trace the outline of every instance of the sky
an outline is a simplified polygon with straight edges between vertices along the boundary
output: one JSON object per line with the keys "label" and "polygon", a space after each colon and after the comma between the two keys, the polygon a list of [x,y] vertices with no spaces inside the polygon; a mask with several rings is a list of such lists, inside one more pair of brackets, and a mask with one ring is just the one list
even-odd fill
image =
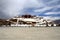
{"label": "sky", "polygon": [[22,15],[27,13],[33,15],[43,16],[47,18],[54,19],[52,18],[56,19],[60,19],[60,0],[0,0],[0,18],[10,18],[15,16]]}

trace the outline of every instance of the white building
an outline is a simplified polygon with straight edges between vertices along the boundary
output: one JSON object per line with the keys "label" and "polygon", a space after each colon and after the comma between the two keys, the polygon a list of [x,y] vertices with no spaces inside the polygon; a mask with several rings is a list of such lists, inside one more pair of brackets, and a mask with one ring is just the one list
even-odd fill
{"label": "white building", "polygon": [[8,20],[13,23],[10,25],[13,26],[35,26],[33,27],[37,26],[41,27],[39,26],[53,26],[51,25],[56,26],[55,24],[51,23],[50,22],[52,21],[48,21],[43,18],[44,17],[38,17],[40,16],[36,17],[38,16],[27,15],[23,15],[19,17],[20,16],[18,16]]}

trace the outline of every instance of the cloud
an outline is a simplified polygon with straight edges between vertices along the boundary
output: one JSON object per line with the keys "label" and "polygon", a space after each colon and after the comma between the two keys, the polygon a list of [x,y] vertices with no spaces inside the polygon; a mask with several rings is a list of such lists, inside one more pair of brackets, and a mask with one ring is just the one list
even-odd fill
{"label": "cloud", "polygon": [[47,6],[40,9],[35,9],[34,12],[35,12],[39,14],[39,13],[45,15],[54,15],[52,16],[60,15],[60,5],[56,6],[52,6],[54,7]]}
{"label": "cloud", "polygon": [[60,19],[60,17],[59,17],[47,16],[45,17],[44,15],[44,19],[46,19],[47,21],[47,19],[51,20],[51,21]]}
{"label": "cloud", "polygon": [[46,6],[55,6],[60,5],[60,0],[42,0],[43,2],[43,4],[44,2]]}
{"label": "cloud", "polygon": [[54,7],[45,7],[41,9],[37,9],[33,11],[35,12],[44,12],[44,11],[52,9]]}
{"label": "cloud", "polygon": [[[21,13],[19,11],[23,9],[25,4],[27,0],[0,0],[0,16],[1,14],[3,18],[4,17],[6,16],[7,17],[11,17],[19,15]],[[5,16],[3,16],[3,15],[4,15]]]}
{"label": "cloud", "polygon": [[41,7],[45,6],[40,0],[40,2],[36,0],[28,0],[25,4],[25,5],[21,12],[22,14],[26,13],[33,14],[31,15],[35,14],[35,15],[37,14],[33,11],[38,8],[43,8]]}
{"label": "cloud", "polygon": [[45,15],[55,15],[60,14],[60,12],[49,12],[45,13]]}
{"label": "cloud", "polygon": [[25,3],[25,8],[37,8],[45,6],[42,2],[41,0],[40,2],[37,0],[27,0],[26,5]]}
{"label": "cloud", "polygon": [[60,14],[59,12],[60,10],[60,0],[0,0],[0,15],[1,13],[0,18],[4,17],[2,18],[12,17],[23,14],[29,12],[27,13],[38,15],[40,14],[45,15],[52,15],[52,14],[56,16],[55,14]]}
{"label": "cloud", "polygon": [[[2,17],[3,18],[7,17],[5,18],[10,17],[16,16],[22,13],[25,9],[26,8],[36,8],[44,6],[45,5],[41,2],[36,1],[38,0],[0,0],[0,15],[1,13],[0,18]],[[23,11],[23,9],[24,9],[24,10]]]}

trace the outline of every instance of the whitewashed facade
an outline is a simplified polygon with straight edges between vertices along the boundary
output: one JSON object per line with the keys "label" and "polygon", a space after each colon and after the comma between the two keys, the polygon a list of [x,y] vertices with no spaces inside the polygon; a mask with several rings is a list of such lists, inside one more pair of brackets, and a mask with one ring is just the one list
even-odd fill
{"label": "whitewashed facade", "polygon": [[10,25],[13,26],[35,26],[33,27],[38,26],[38,27],[42,26],[46,27],[47,26],[55,26],[57,25],[53,23],[49,23],[52,22],[47,20],[49,19],[46,20],[42,17],[37,16],[39,17],[36,16],[31,18],[26,17],[28,18],[20,17],[18,17],[18,16],[11,19],[16,20],[14,19],[18,20],[16,22],[12,21],[9,19],[7,19],[13,23],[13,24]]}

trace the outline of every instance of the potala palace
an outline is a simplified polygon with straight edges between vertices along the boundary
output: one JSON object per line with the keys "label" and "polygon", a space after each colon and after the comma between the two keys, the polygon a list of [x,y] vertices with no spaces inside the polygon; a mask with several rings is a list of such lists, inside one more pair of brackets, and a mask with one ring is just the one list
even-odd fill
{"label": "potala palace", "polygon": [[41,27],[41,26],[45,27],[50,26],[48,27],[52,26],[56,26],[56,24],[50,20],[47,19],[47,20],[42,17],[38,16],[34,16],[33,14],[33,16],[28,14],[20,16],[16,16],[16,17],[6,20],[10,22],[10,26],[30,26],[35,27],[36,26]]}

